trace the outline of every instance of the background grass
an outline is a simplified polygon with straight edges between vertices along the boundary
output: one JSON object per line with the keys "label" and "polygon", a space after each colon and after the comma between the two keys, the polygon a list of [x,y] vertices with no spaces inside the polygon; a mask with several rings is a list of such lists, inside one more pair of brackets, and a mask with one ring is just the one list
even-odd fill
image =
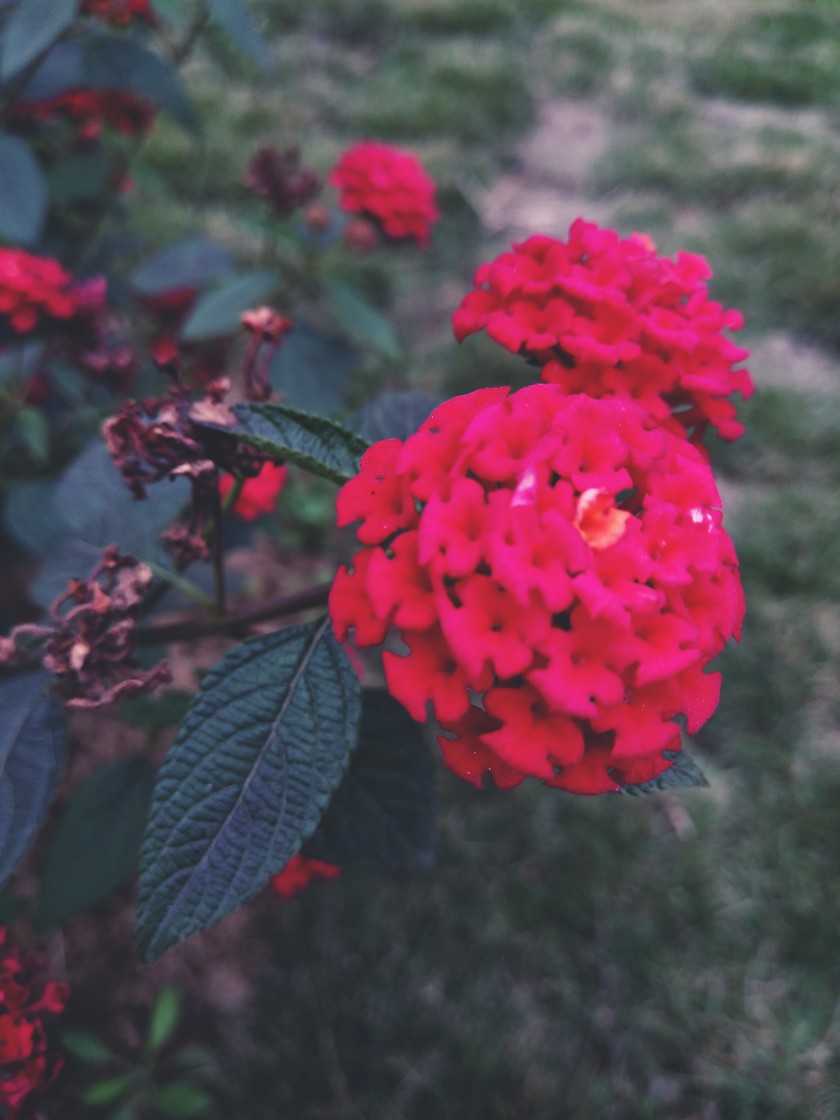
{"label": "background grass", "polygon": [[[690,247],[710,256],[718,298],[745,311],[751,343],[780,330],[792,338],[780,370],[753,369],[759,392],[743,410],[749,433],[735,446],[714,448],[750,606],[743,644],[725,653],[722,707],[695,744],[711,790],[668,797],[576,799],[535,786],[504,794],[479,794],[441,772],[441,866],[417,878],[346,875],[272,911],[265,933],[275,948],[247,1034],[232,1028],[218,1076],[222,1115],[258,1120],[510,1120],[696,1118],[700,1120],[831,1120],[840,1114],[840,627],[840,503],[840,382],[835,350],[840,344],[840,9],[832,4],[714,3],[710,0],[323,0],[318,4],[265,0],[258,8],[278,65],[272,74],[223,86],[198,64],[192,73],[209,127],[200,146],[168,125],[156,132],[139,185],[151,243],[200,224],[245,251],[249,237],[232,216],[247,203],[239,178],[257,143],[301,141],[308,160],[324,170],[345,143],[364,135],[412,145],[439,181],[446,217],[430,254],[385,268],[401,330],[417,356],[406,378],[452,392],[509,377],[512,363],[491,345],[455,348],[447,322],[477,262],[503,246],[482,235],[475,202],[500,177],[521,170],[520,143],[547,101],[590,107],[610,122],[610,144],[583,189],[623,230],[648,229],[667,253]],[[822,345],[818,384],[810,377],[816,356],[803,343]]]}

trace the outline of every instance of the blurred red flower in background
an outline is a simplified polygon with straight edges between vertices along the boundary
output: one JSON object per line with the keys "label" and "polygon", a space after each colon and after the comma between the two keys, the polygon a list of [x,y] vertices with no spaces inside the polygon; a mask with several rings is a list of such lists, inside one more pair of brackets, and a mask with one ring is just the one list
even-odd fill
{"label": "blurred red flower in background", "polygon": [[339,205],[343,210],[370,216],[378,222],[384,234],[393,239],[414,238],[422,247],[428,245],[431,227],[441,216],[435,202],[435,183],[428,175],[419,160],[409,152],[378,142],[361,142],[348,149],[340,158],[327,180],[339,190]]}

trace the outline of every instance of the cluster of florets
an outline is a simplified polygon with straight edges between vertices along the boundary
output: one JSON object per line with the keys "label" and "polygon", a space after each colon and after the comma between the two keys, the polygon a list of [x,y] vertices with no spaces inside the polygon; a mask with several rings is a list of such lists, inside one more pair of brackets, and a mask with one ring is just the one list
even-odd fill
{"label": "cluster of florets", "polygon": [[34,956],[22,957],[19,951],[8,946],[6,928],[0,925],[0,1111],[9,1120],[17,1120],[52,1082],[63,1064],[61,1055],[50,1051],[44,1025],[45,1017],[61,1014],[69,996],[69,987],[65,984],[40,978],[40,960]]}
{"label": "cluster of florets", "polygon": [[32,332],[77,318],[89,320],[99,314],[104,305],[105,283],[102,278],[96,278],[83,284],[76,284],[72,276],[53,258],[35,256],[20,249],[0,248],[0,335],[8,338]]}
{"label": "cluster of florets", "polygon": [[340,209],[370,217],[378,224],[385,236],[395,240],[414,239],[424,248],[429,243],[431,227],[441,216],[435,202],[435,184],[425,171],[418,159],[409,152],[379,142],[362,142],[353,146],[342,155],[327,180],[338,189]]}
{"label": "cluster of florets", "polygon": [[308,857],[298,853],[288,862],[280,872],[271,879],[270,886],[274,892],[284,898],[289,898],[302,891],[315,879],[332,880],[341,873],[341,867]]}
{"label": "cluster of florets", "polygon": [[134,632],[139,609],[153,579],[151,567],[109,546],[87,579],[70,579],[67,589],[51,606],[49,624],[23,624],[14,628],[8,638],[0,638],[0,663],[13,663],[36,642],[42,643],[42,666],[59,679],[67,707],[82,709],[98,708],[151,690],[172,680],[167,662],[161,662],[148,671],[134,665]]}
{"label": "cluster of florets", "polygon": [[157,16],[152,7],[151,0],[82,0],[81,13],[85,15],[89,15],[106,23],[118,26],[126,26],[136,22],[144,22],[151,26],[156,26],[159,21]]}
{"label": "cluster of florets", "polygon": [[338,524],[361,521],[357,535],[364,547],[336,577],[329,604],[336,632],[341,641],[354,629],[357,645],[381,644],[390,628],[400,632],[406,650],[383,653],[387,687],[416,720],[425,720],[429,707],[446,733],[440,745],[449,767],[479,786],[488,774],[498,786],[515,785],[528,775],[577,793],[600,793],[652,778],[672,765],[668,754],[681,747],[679,717],[693,734],[717,707],[720,674],[703,672],[731,635],[739,636],[744,604],[732,542],[721,526],[720,498],[704,455],[687,441],[664,430],[631,401],[568,396],[557,386],[537,384],[510,395],[507,389],[484,389],[441,404],[411,438],[378,442],[364,454],[359,474],[338,493]]}
{"label": "cluster of florets", "polygon": [[267,201],[277,219],[281,220],[291,217],[294,211],[317,196],[322,186],[319,176],[311,169],[301,164],[301,155],[299,147],[295,145],[281,150],[268,146],[260,148],[249,163],[244,179],[245,185]]}
{"label": "cluster of florets", "polygon": [[533,236],[477,269],[474,289],[467,294],[452,318],[457,341],[483,329],[500,345],[539,364],[541,380],[560,385],[568,393],[582,392],[594,397],[633,398],[664,426],[698,440],[710,425],[724,439],[733,440],[744,432],[730,397],[735,391],[747,399],[754,389],[747,370],[733,368],[749,355],[724,333],[742,327],[741,314],[709,299],[706,284],[712,272],[702,256],[681,251],[673,260],[658,256],[650,238],[636,234],[627,238],[580,219],[573,223],[567,242],[546,235]]}
{"label": "cluster of florets", "polygon": [[16,127],[60,121],[70,122],[80,140],[96,140],[106,126],[117,133],[128,137],[143,136],[151,130],[157,115],[154,106],[147,100],[129,91],[113,89],[80,89],[69,90],[42,100],[20,100],[14,105],[9,122]]}

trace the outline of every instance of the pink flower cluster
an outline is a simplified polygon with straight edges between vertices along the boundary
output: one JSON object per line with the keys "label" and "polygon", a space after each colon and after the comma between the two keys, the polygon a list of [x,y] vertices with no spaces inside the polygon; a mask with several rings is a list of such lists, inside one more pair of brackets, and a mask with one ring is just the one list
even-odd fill
{"label": "pink flower cluster", "polygon": [[754,389],[747,370],[733,368],[749,354],[730,340],[725,332],[741,328],[742,316],[709,299],[705,282],[712,274],[704,257],[681,251],[673,260],[658,256],[649,238],[636,234],[627,238],[580,219],[573,223],[567,242],[546,235],[533,236],[477,269],[474,289],[467,294],[452,318],[457,341],[481,330],[512,353],[520,353],[539,365],[541,380],[559,385],[568,393],[582,392],[594,397],[632,398],[669,430],[690,434],[696,442],[710,425],[723,439],[734,440],[744,432],[730,397],[737,392],[747,399]]}
{"label": "pink flower cluster", "polygon": [[405,651],[383,653],[387,687],[417,721],[431,710],[447,734],[439,741],[446,761],[459,775],[480,786],[488,774],[498,786],[513,786],[529,775],[575,793],[601,793],[649,779],[672,765],[662,752],[681,749],[679,717],[693,734],[717,706],[721,677],[703,671],[731,636],[740,636],[743,600],[734,548],[721,523],[720,497],[702,451],[658,425],[634,402],[566,395],[559,386],[536,384],[511,395],[505,388],[481,390],[446,402],[408,440],[382,440],[365,452],[359,474],[340,490],[337,506],[338,525],[360,522],[357,535],[363,547],[337,575],[330,598],[331,615],[340,641],[353,629],[358,646],[381,644],[391,628],[400,632]]}
{"label": "pink flower cluster", "polygon": [[38,960],[32,957],[22,958],[18,950],[7,946],[7,930],[0,925],[0,1111],[11,1120],[18,1120],[55,1077],[62,1067],[62,1057],[49,1050],[44,1025],[44,1016],[61,1014],[69,995],[68,985],[52,981],[43,982],[38,976]]}
{"label": "pink flower cluster", "polygon": [[53,258],[35,256],[20,249],[0,247],[0,330],[4,325],[17,335],[30,333],[41,327],[68,320],[77,315],[88,316],[97,314],[104,304],[105,288],[104,280],[100,278],[77,285],[70,274]]}
{"label": "pink flower cluster", "polygon": [[392,146],[376,142],[360,142],[344,152],[327,180],[339,190],[339,204],[342,210],[373,217],[387,237],[398,240],[412,238],[424,247],[429,243],[431,227],[441,216],[435,202],[435,183],[428,175],[417,158],[408,152]]}

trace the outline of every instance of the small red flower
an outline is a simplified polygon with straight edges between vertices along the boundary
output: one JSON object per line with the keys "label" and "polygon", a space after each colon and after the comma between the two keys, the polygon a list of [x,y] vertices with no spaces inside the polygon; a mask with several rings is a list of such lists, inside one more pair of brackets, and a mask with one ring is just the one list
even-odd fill
{"label": "small red flower", "polygon": [[82,0],[81,9],[82,14],[90,15],[106,23],[118,26],[126,26],[135,22],[144,22],[151,26],[156,26],[159,21],[157,16],[152,7],[150,0]]}
{"label": "small red flower", "polygon": [[19,951],[8,946],[6,928],[0,925],[0,1109],[9,1120],[15,1120],[29,1114],[30,1106],[53,1081],[64,1063],[61,1055],[49,1050],[43,1017],[62,1013],[70,991],[66,984],[41,979],[41,963],[36,956],[22,957]]}
{"label": "small red flower", "polygon": [[632,398],[672,432],[690,434],[696,442],[710,426],[725,440],[737,439],[743,431],[730,396],[739,392],[747,400],[754,388],[747,370],[734,367],[749,355],[726,335],[742,327],[742,315],[709,299],[706,284],[712,273],[703,257],[682,251],[673,260],[658,256],[650,239],[636,233],[628,239],[579,219],[571,226],[568,242],[545,236],[533,236],[477,269],[474,289],[465,296],[453,317],[453,329],[458,342],[481,329],[510,352],[522,354],[539,364],[541,380],[560,385],[569,394],[581,392],[593,397]]}
{"label": "small red flower", "polygon": [[270,880],[270,888],[283,898],[289,898],[306,888],[310,882],[317,878],[328,880],[336,878],[341,873],[341,868],[335,865],[307,857],[298,853],[287,863],[281,871]]}
{"label": "small red flower", "polygon": [[[233,507],[233,512],[243,520],[250,521],[274,511],[277,499],[287,480],[288,472],[285,465],[277,466],[267,461],[256,476],[246,481]],[[234,485],[234,478],[230,475],[225,475],[220,480],[219,487],[222,499],[228,494]]]}
{"label": "small red flower", "polygon": [[739,637],[744,603],[734,549],[721,524],[720,499],[704,454],[689,442],[660,427],[634,402],[566,395],[559,386],[536,384],[510,396],[508,390],[485,390],[447,401],[409,439],[377,442],[363,457],[359,474],[343,487],[336,502],[339,526],[356,521],[362,550],[336,575],[329,606],[339,640],[354,631],[358,646],[382,643],[390,627],[400,631],[407,653],[382,653],[387,687],[417,721],[433,713],[446,733],[439,743],[449,767],[479,786],[489,775],[498,786],[512,786],[528,775],[576,793],[601,793],[653,777],[671,765],[662,752],[680,750],[680,717],[692,734],[710,717],[718,701],[719,674],[704,671],[731,636]]}
{"label": "small red flower", "polygon": [[339,190],[339,205],[343,210],[370,216],[378,222],[386,236],[398,240],[413,238],[423,247],[428,246],[431,226],[440,216],[435,200],[435,184],[415,156],[406,151],[378,142],[362,142],[353,146],[342,155],[327,180]]}

